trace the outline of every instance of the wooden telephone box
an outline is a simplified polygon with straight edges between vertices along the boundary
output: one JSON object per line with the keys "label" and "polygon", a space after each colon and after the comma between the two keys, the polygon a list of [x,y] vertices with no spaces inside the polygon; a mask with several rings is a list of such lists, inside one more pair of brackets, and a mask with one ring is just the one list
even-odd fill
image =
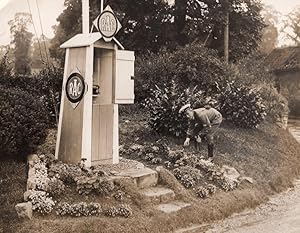
{"label": "wooden telephone box", "polygon": [[76,163],[84,161],[87,166],[102,164],[110,164],[119,162],[119,141],[118,104],[130,104],[134,103],[134,80],[131,79],[134,75],[134,51],[125,51],[123,47],[114,37],[111,41],[106,42],[100,33],[90,33],[86,34],[78,34],[60,46],[66,49],[66,54],[62,94],[56,149],[56,158],[64,162],[71,163]]}

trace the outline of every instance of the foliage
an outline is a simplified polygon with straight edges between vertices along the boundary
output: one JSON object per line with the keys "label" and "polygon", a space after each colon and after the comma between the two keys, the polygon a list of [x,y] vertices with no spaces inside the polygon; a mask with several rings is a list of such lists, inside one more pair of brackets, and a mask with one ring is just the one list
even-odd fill
{"label": "foliage", "polygon": [[273,122],[275,122],[282,119],[282,118],[287,116],[289,112],[289,106],[287,99],[279,93],[278,92],[277,90],[272,84],[268,83],[262,83],[261,85],[257,86],[257,88],[259,92],[264,104],[266,108],[266,113],[267,119]]}
{"label": "foliage", "polygon": [[216,186],[212,184],[209,184],[205,186],[199,186],[195,188],[195,191],[198,197],[203,198],[205,198],[215,193],[217,188],[216,187]]}
{"label": "foliage", "polygon": [[32,62],[32,68],[38,69],[42,69],[46,67],[48,65],[46,64],[52,63],[52,62],[49,57],[50,56],[49,49],[50,43],[50,39],[43,35],[39,38],[35,38],[34,41],[33,39],[31,56]]}
{"label": "foliage", "polygon": [[65,186],[63,182],[57,177],[53,177],[49,179],[47,192],[52,196],[58,196],[64,193],[65,189]]}
{"label": "foliage", "polygon": [[87,177],[89,176],[79,176],[81,177],[76,177],[75,179],[77,187],[77,192],[78,190],[79,194],[83,194],[87,195],[91,193],[93,191],[98,194],[101,195],[107,195],[111,193],[114,189],[114,182],[106,178],[97,176]]}
{"label": "foliage", "polygon": [[10,88],[0,85],[0,120],[1,124],[0,131],[0,139],[1,143],[0,148],[1,156],[8,155],[17,155],[21,157],[35,150],[35,148],[46,138],[46,131],[48,124],[48,118],[44,106],[38,98],[32,94],[19,88]]}
{"label": "foliage", "polygon": [[84,216],[98,216],[102,213],[102,209],[100,204],[98,203],[90,203],[82,202],[74,204],[70,204],[66,202],[61,202],[63,203],[59,203],[56,208],[56,214],[62,216],[68,215],[77,217]]}
{"label": "foliage", "polygon": [[223,39],[226,13],[229,13],[230,26],[229,29],[229,41],[230,59],[235,61],[257,49],[261,37],[261,33],[264,26],[262,18],[260,14],[261,9],[261,5],[259,1],[245,0],[222,1],[208,0],[202,0],[198,1],[190,0],[186,0],[182,1],[175,1],[175,9],[174,13],[175,19],[174,25],[180,25],[177,29],[177,36],[179,33],[180,38],[186,39],[183,42],[187,43],[196,40],[198,40],[210,48],[218,50],[220,54],[223,54],[224,46]]}
{"label": "foliage", "polygon": [[279,21],[280,13],[277,11],[272,7],[268,5],[264,5],[262,10],[261,13],[264,19],[266,26],[263,30],[262,32],[262,36],[260,46],[260,52],[263,54],[268,55],[272,50],[276,48],[276,46],[278,43],[278,37],[279,33],[276,25],[278,25]]}
{"label": "foliage", "polygon": [[123,217],[127,218],[131,216],[132,214],[132,210],[130,206],[128,205],[120,205],[122,206],[114,207],[116,206],[111,207],[105,211],[105,214],[110,217]]}
{"label": "foliage", "polygon": [[55,203],[49,195],[49,194],[44,191],[37,191],[33,190],[33,192],[29,197],[30,201],[32,202],[33,210],[34,210],[44,215],[45,214],[50,214],[53,209],[55,205]]}
{"label": "foliage", "polygon": [[30,21],[30,19],[31,15],[27,13],[16,13],[14,19],[9,21],[10,29],[10,31],[13,37],[12,43],[13,47],[14,59],[14,72],[17,74],[29,74],[31,73],[31,69],[30,62],[31,64],[30,54],[30,50],[31,42],[33,35],[33,34],[28,31],[27,27]]}
{"label": "foliage", "polygon": [[40,73],[33,75],[20,75],[6,76],[0,79],[0,84],[8,88],[18,88],[27,92],[34,96],[42,103],[44,112],[47,114],[49,120],[48,123],[48,127],[54,127],[58,123],[59,111],[59,107],[61,95],[62,82],[63,76],[63,70],[59,68],[53,67],[48,67],[40,71]]}
{"label": "foliage", "polygon": [[199,90],[203,90],[204,94],[209,95],[216,92],[217,86],[223,80],[227,80],[232,78],[233,73],[229,67],[217,57],[216,51],[208,49],[197,43],[193,43],[177,50],[173,52],[169,52],[163,51],[157,55],[153,54],[150,55],[137,60],[135,89],[136,98],[139,103],[150,95],[150,90],[155,89],[155,86],[162,87],[163,84],[168,85],[172,80],[181,87],[181,91],[188,88],[197,86]]}
{"label": "foliage", "polygon": [[74,184],[75,182],[76,177],[82,176],[84,173],[77,165],[71,164],[66,164],[59,162],[61,163],[54,164],[49,167],[48,172],[50,178],[55,176],[58,175],[62,181],[66,184]]}
{"label": "foliage", "polygon": [[[110,0],[105,2],[112,7],[122,25],[121,29],[117,35],[118,40],[129,50],[134,50],[138,53],[142,54],[151,51],[157,52],[160,48],[168,43],[169,39],[168,29],[170,24],[171,16],[169,15],[170,7],[166,1],[160,0],[141,1],[141,0],[124,1],[118,0]],[[77,0],[65,0],[65,9],[57,19],[58,24],[55,28],[55,35],[51,42],[50,52],[51,56],[55,58],[63,65],[64,51],[58,48],[60,45],[70,38],[79,33],[81,33],[82,23],[81,1]],[[90,23],[100,14],[100,2],[96,0],[90,0]],[[70,24],[69,22],[75,22]]]}
{"label": "foliage", "polygon": [[[174,50],[178,45],[183,46],[196,40],[209,48],[218,50],[219,54],[223,54],[223,40],[224,18],[228,10],[230,13],[230,58],[235,61],[257,49],[264,25],[263,20],[260,14],[261,6],[258,1],[246,0],[239,0],[229,1],[229,6],[223,1],[206,0],[196,1],[192,0],[176,1],[173,7],[167,1],[159,0],[134,0],[130,1],[114,0],[109,0],[104,3],[111,5],[122,25],[121,29],[117,36],[121,43],[129,50],[134,50],[139,55],[145,54],[149,52],[157,52],[164,48]],[[58,24],[55,28],[55,36],[51,42],[52,45],[50,49],[51,56],[59,60],[63,64],[63,55],[64,51],[58,49],[61,44],[76,34],[81,33],[81,1],[77,0],[65,0],[65,9],[61,15],[57,18]],[[99,1],[93,0],[90,3],[90,23],[94,20],[99,13]],[[71,24],[68,22],[75,22]]]}
{"label": "foliage", "polygon": [[197,169],[190,166],[184,166],[176,168],[173,171],[174,176],[182,183],[184,187],[188,188],[192,188],[193,187],[200,181],[203,176],[201,172]]}
{"label": "foliage", "polygon": [[261,97],[259,93],[256,89],[238,84],[239,83],[232,81],[222,93],[220,99],[220,109],[222,113],[225,118],[231,121],[236,125],[240,127],[249,128],[254,128],[265,119],[266,113],[266,108]]}
{"label": "foliage", "polygon": [[1,57],[0,64],[0,80],[7,79],[11,78],[12,76],[12,68],[10,62],[9,64],[8,54],[6,53],[7,54],[3,54],[5,55]]}

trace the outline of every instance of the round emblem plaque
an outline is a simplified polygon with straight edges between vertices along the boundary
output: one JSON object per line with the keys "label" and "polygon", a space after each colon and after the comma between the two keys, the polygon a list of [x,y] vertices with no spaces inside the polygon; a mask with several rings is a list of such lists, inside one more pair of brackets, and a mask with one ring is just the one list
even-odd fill
{"label": "round emblem plaque", "polygon": [[99,17],[98,20],[98,27],[99,31],[103,37],[107,38],[111,38],[117,33],[118,29],[118,22],[116,17],[113,12],[109,11],[103,11]]}
{"label": "round emblem plaque", "polygon": [[68,78],[66,84],[66,95],[68,99],[71,103],[76,103],[80,101],[83,98],[85,90],[85,85],[84,80],[81,74],[77,73],[72,73]]}

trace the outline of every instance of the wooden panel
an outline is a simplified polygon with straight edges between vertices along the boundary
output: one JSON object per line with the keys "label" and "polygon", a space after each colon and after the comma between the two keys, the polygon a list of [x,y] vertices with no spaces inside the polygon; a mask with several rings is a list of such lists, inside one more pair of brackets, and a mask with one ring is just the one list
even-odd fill
{"label": "wooden panel", "polygon": [[113,81],[112,83],[113,69],[113,51],[111,50],[101,49],[100,62],[99,78],[100,80],[100,101],[98,101],[102,104],[112,104],[112,88]]}
{"label": "wooden panel", "polygon": [[134,80],[131,79],[134,75],[134,59],[135,61],[134,53],[133,51],[117,50],[116,51],[116,67],[115,88],[115,92],[114,103],[119,104],[130,104],[134,103]]}
{"label": "wooden panel", "polygon": [[[83,110],[83,106],[84,98],[74,110],[68,99],[64,95],[64,110],[62,120],[61,134],[59,150],[58,154],[58,158],[64,162],[71,163],[76,163],[81,160],[82,142]],[[69,56],[69,62],[67,70],[67,76],[63,78],[66,79],[69,75],[77,66],[84,78],[85,76],[86,48],[84,47],[82,48],[74,48],[70,49]]]}
{"label": "wooden panel", "polygon": [[114,105],[93,105],[93,116],[92,139],[92,165],[96,161],[102,161],[106,160],[108,161],[112,161],[113,153],[113,113]]}

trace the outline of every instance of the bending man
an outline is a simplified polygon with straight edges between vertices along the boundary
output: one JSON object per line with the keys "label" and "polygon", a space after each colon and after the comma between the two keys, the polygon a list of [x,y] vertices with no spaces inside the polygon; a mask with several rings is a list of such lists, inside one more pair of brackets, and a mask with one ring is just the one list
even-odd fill
{"label": "bending man", "polygon": [[185,113],[188,119],[188,127],[187,134],[186,138],[184,142],[184,146],[189,146],[191,137],[194,137],[199,144],[202,138],[206,138],[208,146],[208,158],[212,162],[214,154],[213,155],[214,147],[214,136],[218,129],[222,121],[222,116],[220,112],[213,108],[208,103],[202,108],[192,109],[190,104],[184,105],[179,111],[179,113]]}

